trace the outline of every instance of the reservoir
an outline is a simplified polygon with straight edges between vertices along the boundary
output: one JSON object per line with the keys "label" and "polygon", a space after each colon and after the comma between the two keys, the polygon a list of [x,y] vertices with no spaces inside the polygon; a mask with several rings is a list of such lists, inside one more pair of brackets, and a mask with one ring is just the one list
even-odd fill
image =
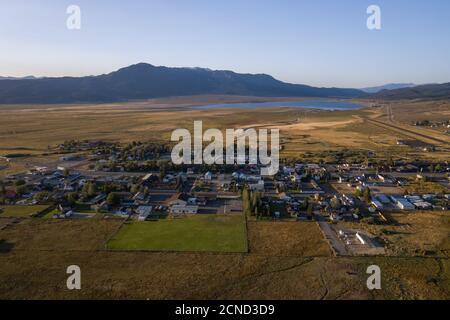
{"label": "reservoir", "polygon": [[356,103],[339,100],[325,100],[322,99],[318,100],[310,100],[294,101],[272,102],[252,102],[220,104],[214,104],[199,106],[195,106],[191,108],[207,110],[212,109],[223,109],[227,108],[248,109],[271,108],[306,108],[311,109],[334,110],[354,110],[363,108],[363,106]]}

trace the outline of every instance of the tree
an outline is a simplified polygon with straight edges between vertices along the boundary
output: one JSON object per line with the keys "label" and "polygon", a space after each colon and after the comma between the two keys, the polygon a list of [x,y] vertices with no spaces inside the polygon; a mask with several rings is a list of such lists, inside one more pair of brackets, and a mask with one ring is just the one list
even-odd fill
{"label": "tree", "polygon": [[166,174],[166,166],[164,162],[160,162],[159,164],[160,170],[160,174],[159,176],[161,182],[164,178]]}
{"label": "tree", "polygon": [[313,218],[313,203],[309,203],[307,209],[307,215],[312,217],[310,218]]}
{"label": "tree", "polygon": [[41,191],[43,192],[39,192],[35,194],[34,198],[35,200],[40,202],[43,201],[47,200],[49,197],[49,192],[47,191]]}
{"label": "tree", "polygon": [[87,194],[90,197],[92,197],[96,195],[97,189],[96,191],[96,186],[95,184],[91,182],[87,182],[83,187],[83,193]]}
{"label": "tree", "polygon": [[120,198],[118,194],[113,192],[112,192],[108,194],[107,201],[108,205],[112,206],[116,206],[120,204]]}
{"label": "tree", "polygon": [[70,175],[70,171],[69,168],[64,168],[64,174],[63,172],[64,176],[64,177],[68,177]]}
{"label": "tree", "polygon": [[332,198],[330,204],[333,209],[337,210],[341,208],[341,204],[339,199],[337,197],[333,197],[335,198]]}
{"label": "tree", "polygon": [[251,213],[252,212],[251,207],[250,195],[249,191],[247,187],[244,187],[242,194],[243,205],[244,213],[245,215],[249,216]]}
{"label": "tree", "polygon": [[302,209],[305,210],[308,208],[310,202],[309,199],[310,201],[309,197],[306,197],[304,200],[303,204],[302,205]]}
{"label": "tree", "polygon": [[0,180],[0,203],[3,204],[4,204],[6,199],[5,200],[6,196],[6,188],[3,182],[3,181]]}
{"label": "tree", "polygon": [[261,194],[258,192],[253,192],[252,195],[251,203],[252,213],[254,213],[257,217],[259,209],[258,210],[261,205]]}
{"label": "tree", "polygon": [[26,184],[25,180],[16,180],[14,184],[16,187],[23,186]]}
{"label": "tree", "polygon": [[371,201],[371,192],[369,188],[365,188],[363,194],[364,200],[367,202],[365,203],[370,203]]}
{"label": "tree", "polygon": [[177,191],[181,192],[182,190],[183,185],[182,180],[180,176],[179,175],[176,179],[176,185],[175,187]]}
{"label": "tree", "polygon": [[138,184],[133,184],[130,189],[130,192],[134,194],[136,194],[138,191],[139,193],[140,187]]}
{"label": "tree", "polygon": [[79,198],[77,193],[73,192],[71,193],[69,193],[65,195],[66,200],[72,205],[76,204],[76,202],[78,199]]}
{"label": "tree", "polygon": [[26,193],[26,186],[24,185],[18,185],[20,186],[15,186],[15,191],[18,195],[22,195]]}

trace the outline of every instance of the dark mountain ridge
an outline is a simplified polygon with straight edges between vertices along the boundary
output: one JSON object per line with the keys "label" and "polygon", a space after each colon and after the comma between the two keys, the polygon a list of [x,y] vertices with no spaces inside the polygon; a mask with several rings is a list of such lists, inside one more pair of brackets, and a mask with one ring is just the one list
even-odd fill
{"label": "dark mountain ridge", "polygon": [[355,89],[329,88],[319,88],[305,85],[285,83],[265,74],[241,74],[230,71],[204,69],[200,68],[180,68],[158,67],[149,64],[141,63],[115,71],[111,73],[98,76],[27,79],[18,79],[14,81],[0,80],[0,104],[19,104],[28,103],[35,104],[116,102],[175,96],[182,96],[214,94],[260,96],[272,97],[295,96],[302,97],[347,98],[361,96],[365,92]]}
{"label": "dark mountain ridge", "polygon": [[376,99],[396,100],[405,99],[450,99],[450,83],[444,83],[442,84],[430,84],[417,86],[408,88],[404,88],[392,90],[383,90],[375,94],[367,96],[367,98]]}

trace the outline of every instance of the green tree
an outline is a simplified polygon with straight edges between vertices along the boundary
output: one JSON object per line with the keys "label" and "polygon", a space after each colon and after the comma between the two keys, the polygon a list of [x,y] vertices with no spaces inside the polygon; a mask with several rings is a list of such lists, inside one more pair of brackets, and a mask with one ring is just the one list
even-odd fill
{"label": "green tree", "polygon": [[91,197],[95,196],[97,192],[96,187],[96,185],[92,182],[87,182],[83,187],[82,191],[89,197]]}
{"label": "green tree", "polygon": [[337,210],[341,208],[341,204],[339,199],[337,197],[333,197],[335,198],[332,198],[330,204],[333,209]]}
{"label": "green tree", "polygon": [[365,203],[370,203],[371,201],[371,192],[369,188],[365,188],[363,194],[364,200],[367,202]]}
{"label": "green tree", "polygon": [[118,194],[114,192],[110,192],[107,197],[107,201],[108,205],[112,206],[116,206],[120,204],[120,198]]}
{"label": "green tree", "polygon": [[251,215],[252,210],[251,209],[250,193],[247,187],[244,187],[242,194],[242,198],[243,204],[244,214],[248,216]]}
{"label": "green tree", "polygon": [[312,217],[313,219],[313,203],[309,203],[307,209],[307,215]]}
{"label": "green tree", "polygon": [[257,217],[259,210],[259,209],[261,205],[261,194],[258,192],[253,192],[252,194],[251,203],[252,213],[254,213]]}
{"label": "green tree", "polygon": [[15,181],[14,185],[17,187],[22,186],[24,186],[26,184],[25,180],[21,180],[23,179]]}
{"label": "green tree", "polygon": [[130,189],[130,192],[134,194],[136,194],[138,191],[139,193],[140,187],[138,184],[133,184]]}
{"label": "green tree", "polygon": [[64,168],[64,173],[63,171],[64,177],[68,177],[70,175],[70,171],[69,168]]}
{"label": "green tree", "polygon": [[68,202],[72,205],[76,204],[76,203],[78,199],[79,198],[77,193],[73,192],[66,194],[65,197]]}
{"label": "green tree", "polygon": [[35,200],[40,202],[45,200],[48,199],[49,195],[49,192],[47,191],[41,191],[43,192],[39,192],[34,195],[34,198]]}
{"label": "green tree", "polygon": [[6,188],[3,182],[3,181],[0,180],[0,203],[3,204],[5,203],[6,199]]}
{"label": "green tree", "polygon": [[363,196],[363,192],[359,189],[356,189],[355,194],[355,196],[359,198]]}
{"label": "green tree", "polygon": [[24,185],[18,185],[20,186],[15,186],[15,191],[18,195],[22,195],[26,193],[26,186]]}

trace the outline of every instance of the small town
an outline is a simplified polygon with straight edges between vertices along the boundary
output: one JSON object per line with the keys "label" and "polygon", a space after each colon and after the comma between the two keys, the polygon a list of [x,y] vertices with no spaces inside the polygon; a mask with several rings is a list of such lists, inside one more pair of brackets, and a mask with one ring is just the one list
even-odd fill
{"label": "small town", "polygon": [[[394,302],[405,311],[436,310],[434,300],[450,301],[450,41],[450,1],[343,1],[241,0],[215,1],[163,0],[107,1],[1,0],[3,47],[0,54],[0,299],[10,301],[14,315],[31,309],[17,307],[17,301],[125,301],[134,301],[130,307],[115,303],[101,309],[122,317],[136,310],[140,300],[145,314],[158,319],[290,318],[303,315],[310,304],[315,316],[328,311],[334,316],[386,316],[380,301]],[[65,314],[54,310],[43,303],[44,313]],[[433,301],[429,308],[418,302],[416,310],[412,301]],[[85,316],[84,308],[71,308],[71,312]],[[359,301],[375,302],[373,307]]]}
{"label": "small town", "polygon": [[[443,163],[391,161],[390,165],[376,165],[348,163],[333,164],[303,163],[284,163],[275,176],[261,177],[258,165],[228,165],[217,168],[205,165],[193,166],[173,166],[168,159],[167,147],[137,142],[124,146],[98,141],[70,141],[58,146],[56,154],[60,155],[51,166],[31,166],[28,172],[8,176],[1,182],[0,217],[8,217],[8,212],[25,212],[25,216],[41,219],[64,219],[117,218],[139,222],[181,218],[196,215],[243,215],[252,220],[277,221],[317,221],[325,237],[336,255],[375,255],[384,253],[383,246],[375,237],[359,229],[348,229],[341,226],[340,221],[349,221],[361,224],[390,224],[389,212],[406,212],[412,214],[417,210],[445,211],[450,209],[450,166],[448,162]],[[9,162],[15,159],[5,158]]]}

